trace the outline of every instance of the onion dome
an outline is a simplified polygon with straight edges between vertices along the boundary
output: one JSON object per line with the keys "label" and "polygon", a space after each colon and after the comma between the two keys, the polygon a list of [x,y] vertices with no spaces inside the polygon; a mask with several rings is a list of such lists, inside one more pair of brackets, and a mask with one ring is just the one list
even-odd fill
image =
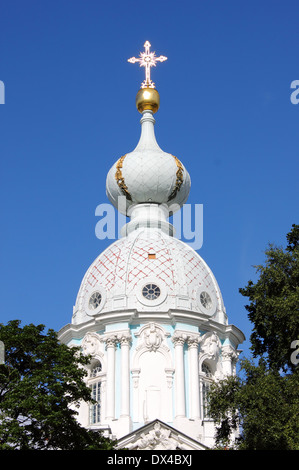
{"label": "onion dome", "polygon": [[[151,109],[146,109],[142,111],[141,125],[141,135],[137,146],[134,151],[126,154],[117,160],[108,173],[106,183],[106,192],[110,202],[122,212],[130,215],[129,209],[137,204],[148,203],[164,204],[171,212],[176,212],[186,201],[189,195],[191,183],[189,174],[180,160],[175,156],[169,153],[164,152],[159,146],[155,138],[154,127],[155,120]],[[125,211],[118,206],[118,198],[125,195],[126,201],[126,207]],[[138,105],[144,107],[144,100],[142,103],[138,102]]]}
{"label": "onion dome", "polygon": [[[186,201],[189,194],[191,183],[189,174],[179,158],[162,150],[157,143],[154,130],[155,119],[153,115],[158,111],[160,104],[159,94],[150,78],[150,67],[155,66],[157,61],[163,62],[167,58],[163,56],[156,57],[154,52],[149,51],[150,45],[148,41],[144,44],[146,52],[141,53],[139,59],[133,58],[128,60],[133,63],[138,62],[146,68],[146,78],[136,96],[136,107],[142,115],[141,121],[141,135],[138,144],[134,150],[120,157],[108,172],[106,183],[106,193],[111,203],[123,214],[130,215],[130,211],[138,204],[152,203],[163,205],[168,212],[175,213]],[[118,205],[120,196],[125,196],[126,205]]]}

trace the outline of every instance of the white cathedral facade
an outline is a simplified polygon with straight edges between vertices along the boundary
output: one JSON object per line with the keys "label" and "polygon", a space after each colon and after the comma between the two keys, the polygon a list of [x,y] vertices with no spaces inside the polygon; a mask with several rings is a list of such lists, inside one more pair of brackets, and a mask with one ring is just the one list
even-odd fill
{"label": "white cathedral facade", "polygon": [[[187,200],[191,185],[190,177],[185,167],[178,158],[162,150],[156,140],[154,130],[154,113],[159,109],[159,95],[148,75],[147,80],[136,96],[137,108],[142,115],[140,139],[135,149],[118,159],[107,174],[106,191],[111,203],[117,208],[119,197],[125,197],[126,205],[119,210],[130,217],[130,222],[123,227],[122,236],[97,257],[85,274],[78,293],[71,322],[59,331],[60,340],[71,347],[78,346],[92,358],[86,379],[96,404],[82,403],[79,409],[78,420],[85,427],[101,431],[106,435],[117,439],[119,448],[139,449],[205,449],[213,447],[215,427],[208,414],[207,392],[212,381],[221,379],[230,374],[234,374],[239,353],[238,347],[245,339],[243,333],[233,325],[229,324],[220,289],[210,268],[194,249],[175,237],[172,225],[167,221],[170,212],[180,209]],[[152,61],[160,59],[148,54]]]}

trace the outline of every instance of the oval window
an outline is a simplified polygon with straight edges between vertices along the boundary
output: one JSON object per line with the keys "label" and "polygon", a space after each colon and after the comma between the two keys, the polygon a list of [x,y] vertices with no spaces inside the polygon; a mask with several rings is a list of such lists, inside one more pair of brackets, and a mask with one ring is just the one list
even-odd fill
{"label": "oval window", "polygon": [[94,310],[98,308],[102,300],[102,296],[100,292],[96,291],[90,296],[89,303],[89,308]]}

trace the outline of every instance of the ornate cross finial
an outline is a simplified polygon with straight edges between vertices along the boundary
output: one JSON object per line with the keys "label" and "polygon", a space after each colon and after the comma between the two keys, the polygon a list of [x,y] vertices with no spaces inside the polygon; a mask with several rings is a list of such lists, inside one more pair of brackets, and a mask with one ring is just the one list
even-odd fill
{"label": "ornate cross finial", "polygon": [[140,67],[145,67],[145,79],[140,86],[143,88],[155,88],[155,84],[150,77],[150,71],[151,67],[156,66],[157,61],[164,62],[168,57],[162,56],[157,57],[154,52],[150,52],[151,43],[147,40],[144,45],[145,52],[140,52],[139,58],[133,57],[127,60],[128,62],[133,63],[139,62]]}

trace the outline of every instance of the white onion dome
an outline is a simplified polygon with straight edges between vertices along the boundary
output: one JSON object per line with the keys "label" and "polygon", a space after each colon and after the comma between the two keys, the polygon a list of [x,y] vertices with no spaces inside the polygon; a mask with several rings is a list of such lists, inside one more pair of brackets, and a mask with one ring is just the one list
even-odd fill
{"label": "white onion dome", "polygon": [[[142,114],[141,123],[141,135],[137,146],[133,151],[122,156],[112,167],[108,173],[106,183],[106,190],[107,196],[112,204],[123,214],[130,215],[130,210],[138,204],[147,203],[163,204],[171,212],[176,212],[186,201],[189,195],[191,183],[189,174],[184,166],[179,159],[175,156],[162,150],[157,143],[154,131],[154,125],[155,121],[153,114],[158,110],[157,99],[154,107],[153,101],[145,100],[140,100],[140,95],[137,94],[136,104],[139,110]],[[126,200],[126,206],[122,207],[118,204],[120,196],[125,196]],[[142,96],[148,91],[145,89]]]}

